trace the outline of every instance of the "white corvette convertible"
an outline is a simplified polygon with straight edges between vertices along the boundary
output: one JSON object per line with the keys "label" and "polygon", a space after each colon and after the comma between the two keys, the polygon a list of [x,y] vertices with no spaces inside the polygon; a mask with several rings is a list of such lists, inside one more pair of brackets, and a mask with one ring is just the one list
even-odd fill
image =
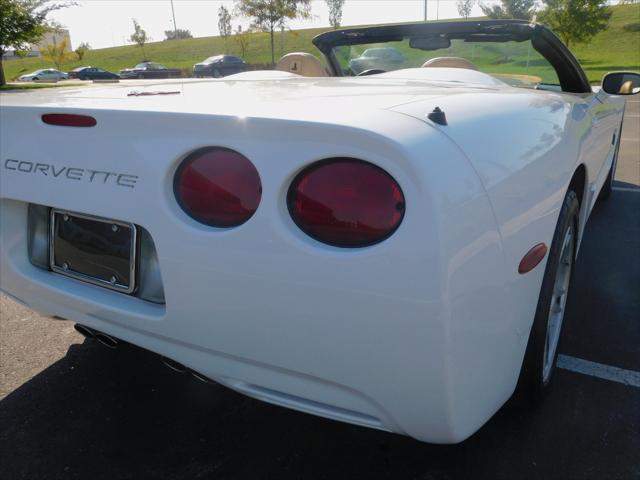
{"label": "white corvette convertible", "polygon": [[160,354],[168,365],[265,401],[325,417],[441,443],[459,442],[475,432],[514,394],[530,401],[539,400],[551,380],[573,266],[584,229],[596,199],[608,197],[616,164],[625,95],[639,92],[640,74],[620,72],[608,74],[594,92],[574,57],[546,27],[519,21],[482,21],[400,25],[332,31],[313,39],[326,62],[305,54],[287,55],[273,72],[248,72],[217,80],[177,80],[2,95],[0,114],[0,289],[11,297],[39,311],[75,321],[80,332],[110,346],[125,341]]}

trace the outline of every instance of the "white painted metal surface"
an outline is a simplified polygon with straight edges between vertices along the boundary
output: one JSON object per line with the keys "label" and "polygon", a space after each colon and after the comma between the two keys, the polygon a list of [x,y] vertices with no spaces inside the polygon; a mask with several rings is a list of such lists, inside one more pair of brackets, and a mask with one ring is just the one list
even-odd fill
{"label": "white painted metal surface", "polygon": [[[539,242],[551,243],[561,201],[579,165],[587,170],[581,229],[612,161],[611,137],[621,121],[622,100],[512,88],[482,73],[467,81],[448,82],[447,68],[428,72],[410,70],[362,78],[275,78],[259,80],[256,74],[224,80],[150,82],[62,91],[3,95],[0,111],[0,219],[0,289],[35,309],[68,318],[171,358],[234,389],[263,400],[326,417],[410,435],[421,440],[446,443],[464,440],[480,427],[504,404],[515,388],[539,294],[545,261],[525,276],[516,272],[522,256]],[[27,259],[26,228],[28,202],[139,224],[153,236],[160,262],[167,305],[161,306],[36,268]],[[359,249],[342,249],[321,244],[302,233],[291,220],[286,207],[286,192],[294,175],[316,160],[342,156],[367,160],[388,171],[400,185],[406,198],[406,216],[397,231],[381,244]],[[202,146],[225,146],[239,151],[254,163],[262,179],[262,203],[249,222],[232,229],[209,228],[193,221],[176,204],[172,188],[174,170],[188,153]],[[123,188],[112,181],[98,182],[43,174],[42,169],[28,172],[6,169],[9,160],[88,170],[115,172],[138,176],[135,188]],[[43,125],[41,113],[86,113],[98,119],[97,127],[85,129]],[[425,116],[437,106],[446,112],[448,126],[433,124]],[[180,91],[174,95],[127,97],[130,91]]]}

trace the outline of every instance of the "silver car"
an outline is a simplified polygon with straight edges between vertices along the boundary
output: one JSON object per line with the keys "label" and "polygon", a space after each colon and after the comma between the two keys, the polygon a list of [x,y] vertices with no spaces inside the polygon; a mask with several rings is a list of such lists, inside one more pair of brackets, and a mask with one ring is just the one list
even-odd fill
{"label": "silver car", "polygon": [[378,47],[376,48],[367,48],[359,57],[349,60],[349,68],[354,75],[358,75],[365,71],[373,69],[382,69],[388,71],[402,68],[407,59],[398,49],[391,47]]}
{"label": "silver car", "polygon": [[40,69],[28,74],[23,75],[19,77],[19,81],[34,81],[38,80],[49,81],[56,81],[69,79],[67,74],[56,69]]}

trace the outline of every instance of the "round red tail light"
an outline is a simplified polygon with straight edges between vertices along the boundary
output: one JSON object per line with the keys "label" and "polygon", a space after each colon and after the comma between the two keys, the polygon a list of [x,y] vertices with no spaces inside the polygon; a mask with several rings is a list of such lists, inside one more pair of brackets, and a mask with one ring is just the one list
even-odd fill
{"label": "round red tail light", "polygon": [[255,166],[243,155],[232,150],[220,147],[209,147],[192,152],[180,165],[174,177],[174,193],[179,204],[188,215],[200,223],[216,227],[230,227],[237,226],[247,221],[257,210],[261,197],[261,181]]}
{"label": "round red tail light", "polygon": [[387,172],[372,164],[358,160],[346,158],[339,158],[316,163],[304,170],[294,180],[288,192],[288,207],[294,222],[307,234],[318,241],[336,246],[347,247],[362,247],[380,242],[390,236],[400,226],[405,210],[405,200],[400,186]]}

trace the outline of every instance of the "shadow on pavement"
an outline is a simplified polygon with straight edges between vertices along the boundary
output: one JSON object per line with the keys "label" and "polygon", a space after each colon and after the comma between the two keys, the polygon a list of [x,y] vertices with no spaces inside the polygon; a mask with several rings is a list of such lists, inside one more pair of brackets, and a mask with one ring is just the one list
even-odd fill
{"label": "shadow on pavement", "polygon": [[[636,389],[559,370],[547,401],[531,413],[504,408],[481,431],[459,446],[426,445],[404,437],[333,422],[254,401],[219,386],[203,384],[189,376],[177,374],[164,367],[156,355],[127,345],[113,352],[91,341],[71,346],[66,356],[11,393],[0,404],[0,476],[8,479],[73,478],[91,479],[218,478],[242,479],[271,478],[411,478],[434,479],[467,478],[629,478],[640,475],[640,432],[640,392]],[[604,207],[593,213],[598,217],[586,237],[580,261],[583,271],[604,262],[597,249],[622,219]],[[634,244],[616,236],[612,255],[627,255]],[[572,323],[590,311],[574,310]],[[618,201],[619,191],[611,199]],[[585,294],[578,286],[577,295]]]}
{"label": "shadow on pavement", "polygon": [[[562,353],[597,362],[622,368],[640,371],[640,351],[638,347],[640,340],[640,295],[640,189],[636,191],[613,191],[609,201],[596,204],[587,227],[572,280],[572,286],[560,349]],[[634,185],[616,181],[616,187],[639,188]],[[640,410],[640,400],[636,410]]]}

